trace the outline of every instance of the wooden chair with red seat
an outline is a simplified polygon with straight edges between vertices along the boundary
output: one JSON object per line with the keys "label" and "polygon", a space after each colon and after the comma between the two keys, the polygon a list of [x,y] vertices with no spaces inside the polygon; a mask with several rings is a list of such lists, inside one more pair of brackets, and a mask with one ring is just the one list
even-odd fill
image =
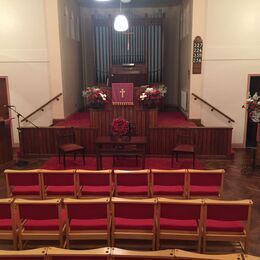
{"label": "wooden chair with red seat", "polygon": [[[249,200],[228,201],[205,199],[204,201],[205,206],[204,207],[203,237],[203,252],[206,252],[208,247],[207,244],[208,241],[213,241],[215,242],[220,241],[239,242],[242,249],[245,254],[248,250],[248,243],[250,226],[251,218],[251,213],[253,202]],[[214,243],[214,247],[217,245]]]}
{"label": "wooden chair with red seat", "polygon": [[190,198],[199,198],[204,197],[218,199],[222,199],[223,197],[223,187],[225,170],[223,169],[209,170],[198,170],[188,169],[187,193],[187,197]]}
{"label": "wooden chair with red seat", "polygon": [[17,250],[17,233],[15,219],[13,207],[13,199],[11,198],[3,198],[5,199],[0,199],[0,240],[12,240],[13,242],[13,248]]}
{"label": "wooden chair with red seat", "polygon": [[76,259],[83,260],[87,259],[92,260],[109,260],[110,258],[110,248],[108,247],[94,249],[84,250],[72,250],[59,248],[53,247],[49,247],[47,250],[47,254],[48,260],[78,260]]}
{"label": "wooden chair with red seat", "polygon": [[44,199],[48,198],[67,197],[72,197],[76,198],[77,196],[77,185],[76,174],[75,170],[49,170],[41,169],[43,196]]}
{"label": "wooden chair with red seat", "polygon": [[186,176],[187,170],[182,169],[180,170],[169,170],[155,169],[151,169],[151,180],[150,191],[151,197],[160,197],[158,196],[164,197],[185,198],[186,196]]}
{"label": "wooden chair with red seat", "polygon": [[40,170],[37,169],[33,170],[19,170],[7,169],[3,172],[5,173],[7,190],[7,196],[9,197],[20,198],[41,199],[42,199],[41,179],[40,174]]}
{"label": "wooden chair with red seat", "polygon": [[112,232],[111,230],[112,248],[116,245],[116,239],[125,240],[147,240],[152,242],[151,250],[155,250],[156,223],[156,198],[144,199],[135,199],[119,198],[113,197],[111,203],[112,201]]}
{"label": "wooden chair with red seat", "polygon": [[70,241],[75,240],[87,240],[85,241],[94,240],[105,240],[107,245],[110,246],[110,231],[111,227],[110,204],[110,198],[86,199],[79,199],[81,200],[66,198],[65,197],[64,202],[66,214],[66,247],[69,248],[70,246]]}
{"label": "wooden chair with red seat", "polygon": [[183,129],[177,133],[176,140],[176,144],[171,151],[171,167],[173,167],[174,155],[176,156],[176,162],[177,162],[179,158],[179,154],[187,155],[191,155],[193,160],[193,168],[195,168],[195,138],[193,133],[186,131],[188,130],[184,131]]}
{"label": "wooden chair with red seat", "polygon": [[75,135],[75,131],[73,127],[71,128],[63,128],[59,131],[57,135],[58,141],[58,149],[59,159],[59,163],[61,163],[61,156],[62,154],[63,160],[64,170],[66,167],[66,155],[69,154],[73,154],[75,160],[78,152],[82,154],[83,163],[85,166],[85,158],[86,150],[84,146],[77,144],[76,145]]}
{"label": "wooden chair with red seat", "polygon": [[162,198],[158,198],[157,215],[157,249],[160,249],[160,240],[172,240],[195,241],[197,244],[197,251],[200,252],[201,248],[202,231],[203,209],[203,202],[201,199],[191,200],[181,200]]}
{"label": "wooden chair with red seat", "polygon": [[37,248],[35,249],[25,250],[19,251],[15,250],[0,250],[0,259],[8,260],[46,260],[47,248]]}
{"label": "wooden chair with red seat", "polygon": [[146,169],[142,170],[114,170],[115,197],[123,197],[142,198],[146,198],[150,196],[150,171],[149,169]]}
{"label": "wooden chair with red seat", "polygon": [[77,180],[78,199],[79,198],[87,198],[108,197],[112,197],[114,189],[113,190],[112,174],[112,170],[76,170]]}
{"label": "wooden chair with red seat", "polygon": [[63,248],[63,239],[65,232],[65,221],[62,215],[61,206],[61,199],[40,200],[36,200],[16,199],[14,203],[16,211],[17,219],[19,244],[19,248],[23,249],[24,245],[24,241],[36,240],[40,241],[45,240],[47,241],[52,240],[59,241],[59,246]]}
{"label": "wooden chair with red seat", "polygon": [[128,250],[117,248],[112,248],[111,251],[111,259],[114,260],[127,260],[131,259],[135,260],[146,259],[166,259],[171,260],[169,259],[174,259],[174,250],[170,249],[161,250],[155,251],[140,251]]}

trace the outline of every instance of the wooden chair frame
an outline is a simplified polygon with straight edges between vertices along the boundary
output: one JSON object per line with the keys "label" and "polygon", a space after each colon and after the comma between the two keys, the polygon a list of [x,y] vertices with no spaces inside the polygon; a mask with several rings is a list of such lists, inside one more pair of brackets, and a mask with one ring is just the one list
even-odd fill
{"label": "wooden chair frame", "polygon": [[[43,198],[42,189],[42,180],[40,172],[40,169],[28,170],[19,170],[7,169],[3,172],[5,173],[6,184],[7,194],[8,197],[18,198],[33,199],[41,199]],[[38,174],[38,175],[39,195],[13,195],[11,190],[11,186],[9,182],[8,175],[15,174],[30,174],[30,173],[34,174]]]}
{"label": "wooden chair frame", "polygon": [[15,220],[14,208],[13,203],[14,199],[12,198],[3,198],[5,199],[0,199],[0,204],[5,204],[10,206],[11,218],[11,220],[12,230],[1,230],[0,228],[0,240],[12,240],[13,242],[13,247],[16,251],[17,247],[17,230]]}
{"label": "wooden chair frame", "polygon": [[[47,199],[58,198],[70,197],[69,195],[47,195],[46,188],[47,185],[45,185],[44,176],[46,174],[57,174],[62,173],[73,174],[73,179],[74,179],[73,183],[74,189],[74,195],[72,196],[73,198],[77,198],[77,192],[78,194],[77,185],[77,180],[76,171],[75,169],[69,170],[50,170],[42,169],[40,170],[41,174],[41,176],[42,182],[41,180],[42,186],[42,191],[43,199]],[[56,186],[55,184],[54,186]],[[62,184],[61,186],[63,186]]]}
{"label": "wooden chair frame", "polygon": [[151,169],[150,178],[150,191],[151,197],[155,197],[153,192],[154,180],[155,174],[159,174],[158,173],[167,175],[168,174],[174,173],[175,174],[183,174],[184,176],[184,184],[183,188],[184,188],[182,196],[167,196],[163,195],[163,197],[176,198],[186,198],[187,188],[187,171],[186,169],[174,170],[169,170],[155,169]]}
{"label": "wooden chair frame", "polygon": [[[188,199],[193,198],[202,198],[209,197],[215,199],[223,199],[223,192],[224,178],[225,170],[223,169],[205,170],[200,170],[188,169],[187,172],[187,197]],[[219,195],[217,196],[208,196],[210,195],[204,196],[191,196],[190,193],[190,189],[191,175],[193,175],[194,174],[212,174],[212,175],[216,174],[221,175],[221,182],[220,186]]]}
{"label": "wooden chair frame", "polygon": [[[189,200],[179,200],[175,199],[161,198],[159,196],[157,206],[157,241],[156,246],[157,244],[157,251],[160,247],[160,241],[161,239],[172,240],[182,240],[197,241],[197,251],[200,252],[201,250],[202,235],[203,217],[203,200],[199,199]],[[175,230],[164,230],[160,228],[160,220],[161,204],[173,204],[192,205],[196,205],[201,206],[200,211],[200,220],[198,224],[198,227],[196,231]]]}
{"label": "wooden chair frame", "polygon": [[9,259],[9,257],[14,257],[18,259],[19,259],[21,256],[24,260],[26,256],[26,259],[30,260],[30,258],[38,257],[42,257],[43,260],[46,259],[47,249],[42,247],[43,248],[39,248],[26,250],[19,251],[15,250],[0,250],[0,258]]}
{"label": "wooden chair frame", "polygon": [[103,196],[90,196],[82,195],[80,179],[80,175],[97,174],[101,174],[110,176],[109,177],[110,193],[110,197],[112,197],[114,192],[114,185],[112,179],[112,170],[76,170],[76,183],[77,197],[80,198],[94,198],[105,197]]}
{"label": "wooden chair frame", "polygon": [[[152,250],[155,250],[156,236],[156,205],[157,199],[153,198],[141,199],[136,199],[120,198],[114,197],[111,199],[112,207],[112,228],[111,235],[112,247],[116,246],[115,245],[115,240],[118,239],[128,239],[147,240],[151,240],[152,242]],[[115,220],[115,204],[117,203],[140,204],[150,204],[154,205],[154,212],[153,227],[152,231],[143,230],[139,230],[117,229],[115,226],[114,218]]]}
{"label": "wooden chair frame", "polygon": [[[70,246],[70,241],[73,240],[107,240],[107,243],[109,247],[110,245],[110,241],[111,219],[110,198],[85,199],[77,199],[65,198],[63,202],[64,202],[66,215],[66,238],[65,245],[68,249]],[[69,205],[70,204],[102,204],[107,204],[107,230],[86,230],[72,231],[70,228],[70,222],[67,205]]]}
{"label": "wooden chair frame", "polygon": [[[251,218],[251,214],[253,202],[250,200],[225,201],[224,201],[208,199],[205,199],[204,202],[203,233],[203,243],[202,250],[203,248],[203,253],[206,252],[206,245],[207,241],[229,241],[240,242],[241,247],[243,251],[243,252],[247,253],[248,251],[248,243],[249,237],[248,235],[250,230]],[[242,233],[240,232],[223,232],[211,231],[207,231],[206,223],[207,217],[207,206],[210,205],[227,205],[234,206],[238,205],[239,206],[248,206],[248,217],[246,222],[244,231]]]}
{"label": "wooden chair frame", "polygon": [[[150,196],[150,169],[145,169],[141,170],[114,170],[114,189],[115,197],[126,197],[135,199],[136,198],[149,198]],[[134,174],[138,175],[143,174],[147,175],[147,196],[143,197],[145,196],[131,195],[123,195],[123,196],[118,194],[118,189],[117,191],[118,183],[118,175],[122,175],[125,174]]]}
{"label": "wooden chair frame", "polygon": [[[62,223],[61,203],[61,199],[38,200],[37,200],[16,199],[14,203],[16,212],[18,229],[19,247],[22,251],[23,247],[23,241],[30,240],[58,240],[59,242],[60,247],[63,247],[63,237],[65,233],[65,229],[66,225]],[[19,206],[21,205],[39,205],[39,207],[42,205],[57,205],[58,209],[59,226],[59,230],[35,231],[25,230],[23,226],[24,222],[25,221],[21,219],[20,215]]]}

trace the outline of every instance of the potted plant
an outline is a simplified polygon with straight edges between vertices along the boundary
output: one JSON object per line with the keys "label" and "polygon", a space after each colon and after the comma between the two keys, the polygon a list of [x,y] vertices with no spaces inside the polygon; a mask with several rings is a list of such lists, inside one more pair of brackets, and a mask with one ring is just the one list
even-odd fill
{"label": "potted plant", "polygon": [[91,108],[98,109],[103,108],[104,106],[107,102],[107,95],[103,90],[96,86],[86,87],[82,92],[82,96],[85,97],[86,97],[88,106]]}

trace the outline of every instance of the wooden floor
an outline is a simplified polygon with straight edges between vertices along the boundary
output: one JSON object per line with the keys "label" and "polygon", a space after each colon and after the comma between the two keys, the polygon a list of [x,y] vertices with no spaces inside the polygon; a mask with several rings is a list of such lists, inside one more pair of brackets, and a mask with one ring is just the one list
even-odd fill
{"label": "wooden floor", "polygon": [[[249,249],[249,253],[255,255],[260,256],[260,167],[253,170],[251,167],[252,155],[252,150],[247,150],[241,149],[235,151],[235,155],[233,160],[200,160],[201,163],[204,169],[209,169],[224,168],[226,172],[224,183],[224,199],[230,200],[243,199],[252,199],[254,203],[252,217],[252,221],[250,237]],[[32,159],[26,167],[22,167],[28,169],[35,168],[39,168],[47,160],[39,159]],[[5,183],[3,173],[0,176],[0,197],[5,197]],[[1,244],[0,248],[3,249],[5,248],[5,244]],[[14,168],[21,169],[21,168],[14,165]]]}

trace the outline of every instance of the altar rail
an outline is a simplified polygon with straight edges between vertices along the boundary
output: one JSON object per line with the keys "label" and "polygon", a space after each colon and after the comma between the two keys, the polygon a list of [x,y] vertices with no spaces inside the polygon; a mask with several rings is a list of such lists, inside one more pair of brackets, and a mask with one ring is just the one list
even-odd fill
{"label": "altar rail", "polygon": [[[187,133],[187,131],[195,136],[197,150],[196,153],[198,157],[209,158],[229,158],[231,154],[231,150],[232,128],[210,127],[196,127],[192,128],[148,128],[146,134],[148,141],[146,152],[147,155],[169,155],[172,148],[176,143],[177,139],[177,133],[183,132]],[[38,157],[51,156],[57,154],[58,150],[58,145],[56,139],[58,131],[62,131],[65,128],[54,127],[32,128],[29,127],[25,128],[21,128],[19,134],[21,151],[22,157]],[[95,141],[97,136],[100,135],[98,128],[75,128],[76,142],[77,143],[86,147],[87,154],[95,154]]]}

